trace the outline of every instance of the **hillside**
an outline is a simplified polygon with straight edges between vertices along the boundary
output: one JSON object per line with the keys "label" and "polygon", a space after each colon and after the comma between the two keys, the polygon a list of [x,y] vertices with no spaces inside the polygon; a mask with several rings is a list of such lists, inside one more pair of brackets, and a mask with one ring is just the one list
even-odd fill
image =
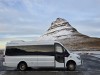
{"label": "hillside", "polygon": [[61,42],[67,49],[72,50],[100,50],[100,38],[96,38],[90,37],[79,32],[78,31],[78,30],[73,27],[69,24],[70,23],[65,20],[66,19],[59,18],[56,19],[56,20],[52,22],[50,27],[49,28],[44,34],[45,35],[43,35],[38,39],[41,40],[56,40]]}

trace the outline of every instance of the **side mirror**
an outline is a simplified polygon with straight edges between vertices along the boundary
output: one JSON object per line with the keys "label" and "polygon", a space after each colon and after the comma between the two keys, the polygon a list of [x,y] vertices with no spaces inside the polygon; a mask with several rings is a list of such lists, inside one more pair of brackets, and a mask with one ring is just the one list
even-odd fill
{"label": "side mirror", "polygon": [[64,52],[64,56],[67,57],[70,55],[67,51],[66,49]]}

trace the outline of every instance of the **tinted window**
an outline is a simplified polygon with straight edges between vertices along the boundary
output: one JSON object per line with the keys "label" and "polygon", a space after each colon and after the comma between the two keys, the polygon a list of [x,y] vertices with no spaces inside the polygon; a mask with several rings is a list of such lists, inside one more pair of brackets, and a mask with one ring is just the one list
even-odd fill
{"label": "tinted window", "polygon": [[63,53],[63,50],[61,45],[57,44],[56,43],[55,49],[56,47],[56,52],[61,53]]}
{"label": "tinted window", "polygon": [[33,45],[29,46],[17,46],[7,47],[6,50],[6,55],[54,55],[54,49],[53,45]]}

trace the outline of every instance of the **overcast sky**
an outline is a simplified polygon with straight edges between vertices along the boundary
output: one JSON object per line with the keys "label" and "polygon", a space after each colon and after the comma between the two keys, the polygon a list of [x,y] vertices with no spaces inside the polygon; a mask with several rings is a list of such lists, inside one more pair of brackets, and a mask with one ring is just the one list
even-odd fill
{"label": "overcast sky", "polygon": [[1,48],[5,42],[6,41],[14,39],[22,39],[33,40],[35,39],[31,37],[38,37],[44,33],[50,26],[51,22],[55,20],[58,17],[64,18],[65,19],[74,27],[81,33],[85,34],[92,37],[100,37],[99,32],[100,34],[100,0],[0,0],[0,42],[2,43],[0,47]]}

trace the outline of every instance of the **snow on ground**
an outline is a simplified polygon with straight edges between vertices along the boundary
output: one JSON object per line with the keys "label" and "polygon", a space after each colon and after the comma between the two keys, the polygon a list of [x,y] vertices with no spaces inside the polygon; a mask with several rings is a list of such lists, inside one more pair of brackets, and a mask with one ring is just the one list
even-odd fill
{"label": "snow on ground", "polygon": [[100,51],[73,51],[74,53],[81,54],[87,54],[95,57],[100,58]]}
{"label": "snow on ground", "polygon": [[93,54],[90,56],[93,56],[99,58],[100,58],[100,54]]}

